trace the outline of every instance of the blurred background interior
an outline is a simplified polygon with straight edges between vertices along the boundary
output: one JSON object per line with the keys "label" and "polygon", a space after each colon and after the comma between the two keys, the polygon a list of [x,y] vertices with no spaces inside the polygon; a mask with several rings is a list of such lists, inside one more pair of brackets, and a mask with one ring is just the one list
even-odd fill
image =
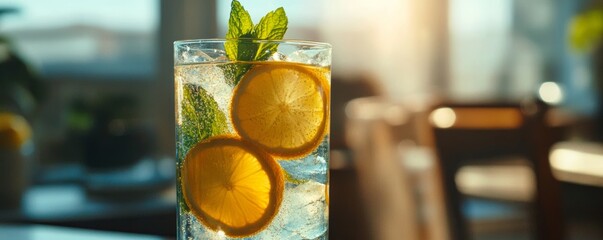
{"label": "blurred background interior", "polygon": [[[282,5],[289,16],[289,30],[285,38],[330,42],[333,46],[331,145],[331,188],[330,239],[603,239],[603,45],[603,1],[597,0],[374,0],[318,0],[260,1],[241,0],[255,18]],[[60,240],[62,231],[101,236],[129,236],[135,239],[175,238],[176,223],[172,41],[184,39],[224,37],[231,1],[222,0],[0,0],[0,240],[9,225],[33,227]]]}

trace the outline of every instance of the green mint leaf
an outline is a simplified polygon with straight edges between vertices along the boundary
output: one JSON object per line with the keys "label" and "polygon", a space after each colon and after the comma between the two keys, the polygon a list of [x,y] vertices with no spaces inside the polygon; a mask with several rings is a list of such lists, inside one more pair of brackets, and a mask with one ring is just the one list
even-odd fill
{"label": "green mint leaf", "polygon": [[258,43],[254,42],[253,40],[255,37],[251,34],[246,34],[239,38],[237,42],[228,42],[226,43],[232,45],[231,49],[235,51],[234,54],[236,54],[236,58],[230,60],[247,61],[251,61],[256,60],[255,56],[258,48]]}
{"label": "green mint leaf", "polygon": [[177,128],[179,138],[177,149],[178,162],[181,163],[189,149],[199,142],[209,137],[222,134],[228,131],[226,118],[224,113],[219,109],[217,104],[205,90],[200,86],[185,84],[182,89],[183,98],[181,104],[182,108],[181,113],[181,120],[182,124]]}
{"label": "green mint leaf", "polygon": [[231,11],[229,21],[229,27],[226,36],[227,39],[235,39],[240,37],[253,31],[254,26],[250,15],[244,8],[237,0],[233,0],[231,7]]}
{"label": "green mint leaf", "polygon": [[282,7],[280,7],[264,16],[257,25],[256,24],[253,30],[253,35],[258,39],[265,39],[278,40],[283,39],[284,35],[287,31],[288,19],[284,10]]}
{"label": "green mint leaf", "polygon": [[[230,14],[228,30],[226,34],[226,39],[253,38],[252,34],[254,27],[250,14],[246,11],[239,1],[233,0],[231,6],[231,12]],[[225,45],[225,49],[228,56],[231,60],[244,60],[240,59],[249,53],[244,53],[245,49],[240,49],[244,51],[240,53],[238,45],[234,42],[227,42]]]}
{"label": "green mint leaf", "polygon": [[[287,30],[288,19],[284,10],[282,6],[274,11],[270,12],[260,20],[260,22],[254,27],[253,34],[257,39],[276,40],[282,40]],[[271,56],[277,49],[278,45],[274,43],[267,44],[266,42],[259,44],[257,53],[255,55],[255,60],[265,60]]]}
{"label": "green mint leaf", "polygon": [[228,63],[220,66],[224,73],[227,84],[228,84],[233,87],[237,85],[237,84],[245,73],[250,69],[252,65],[250,63],[238,62],[236,63]]}
{"label": "green mint leaf", "polygon": [[[254,39],[265,40],[282,40],[287,30],[288,19],[282,7],[270,12],[262,18],[258,24],[254,26],[252,22],[249,14],[237,0],[233,0],[231,6],[231,12],[229,22],[229,28],[225,39],[238,39],[237,42],[225,42],[225,48],[228,58],[233,61],[246,61],[267,60],[277,49],[278,43],[260,43],[254,42]],[[243,75],[249,70],[251,65],[238,63],[236,64],[226,64],[223,68],[228,79],[233,79],[229,84],[234,87],[240,80]]]}

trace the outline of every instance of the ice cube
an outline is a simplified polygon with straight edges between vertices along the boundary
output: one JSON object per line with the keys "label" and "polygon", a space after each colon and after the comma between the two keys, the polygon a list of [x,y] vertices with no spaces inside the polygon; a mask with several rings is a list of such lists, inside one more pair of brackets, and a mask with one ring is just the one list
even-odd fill
{"label": "ice cube", "polygon": [[227,60],[227,55],[225,51],[220,49],[200,49],[200,51],[201,51],[211,58],[213,60],[221,59],[226,58]]}
{"label": "ice cube", "polygon": [[331,52],[330,51],[326,51],[322,50],[324,51],[320,51],[312,57],[311,62],[311,64],[325,67],[326,66],[330,66],[331,64],[331,60],[330,56]]}
{"label": "ice cube", "polygon": [[[255,239],[285,239],[289,240],[314,239],[321,239],[326,238],[328,217],[328,208],[326,202],[326,185],[311,181],[299,185],[287,184],[284,194],[284,198],[279,211],[268,227],[264,230],[256,235],[251,237]],[[191,236],[190,240],[205,239],[229,239],[219,232],[210,231],[201,227],[201,224],[192,213],[180,213],[184,221],[181,222],[179,231],[182,236],[187,233]]]}
{"label": "ice cube", "polygon": [[311,155],[307,157],[300,160],[295,160],[293,161],[289,160],[281,161],[280,164],[287,172],[291,177],[297,180],[305,181],[310,180],[318,182],[325,183],[326,179],[327,164],[325,159],[320,156],[313,156]]}
{"label": "ice cube", "polygon": [[311,181],[299,185],[287,184],[284,194],[284,199],[281,205],[279,212],[268,228],[257,236],[260,239],[316,239],[321,237],[327,233],[328,210],[325,200],[326,185]]}
{"label": "ice cube", "polygon": [[311,64],[312,60],[312,58],[307,54],[305,50],[298,50],[288,55],[287,57],[289,61],[294,62],[300,63]]}
{"label": "ice cube", "polygon": [[190,84],[200,86],[209,93],[216,102],[221,111],[228,113],[230,97],[233,88],[228,84],[226,82],[223,69],[216,65],[191,65],[180,68],[177,72],[177,78],[185,84]]}
{"label": "ice cube", "polygon": [[214,232],[203,227],[196,217],[190,212],[188,213],[184,212],[180,212],[180,218],[179,231],[180,231],[179,235],[184,236],[188,236],[187,240],[213,239],[225,239],[219,237],[217,232]]}
{"label": "ice cube", "polygon": [[330,66],[331,64],[330,51],[326,51],[322,50],[318,51],[312,50],[300,50],[292,53],[287,56],[288,60],[289,61],[308,64],[312,65],[321,66]]}
{"label": "ice cube", "polygon": [[285,55],[279,52],[275,52],[275,53],[271,55],[268,59],[268,61],[288,61],[288,57]]}
{"label": "ice cube", "polygon": [[329,154],[328,145],[325,140],[315,151],[304,158],[297,160],[283,160],[279,162],[282,168],[293,178],[297,180],[306,181],[313,181],[321,183],[326,183],[327,179],[328,164],[328,160]]}
{"label": "ice cube", "polygon": [[185,63],[195,63],[213,61],[213,58],[209,55],[202,51],[197,49],[192,49],[182,53],[181,57],[181,61]]}
{"label": "ice cube", "polygon": [[178,61],[184,63],[194,63],[209,62],[222,61],[225,57],[227,61],[227,56],[225,51],[217,49],[193,49],[187,48],[187,50],[182,52],[181,57],[180,55]]}

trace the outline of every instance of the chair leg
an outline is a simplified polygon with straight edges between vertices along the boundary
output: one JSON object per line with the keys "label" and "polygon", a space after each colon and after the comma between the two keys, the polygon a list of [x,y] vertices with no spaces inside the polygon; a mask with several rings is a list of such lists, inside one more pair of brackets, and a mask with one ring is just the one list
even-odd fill
{"label": "chair leg", "polygon": [[534,158],[536,160],[534,168],[536,180],[535,210],[534,214],[536,239],[543,240],[561,240],[566,238],[565,231],[565,227],[563,219],[563,209],[561,199],[560,183],[554,178],[549,161],[549,152],[551,148],[555,132],[546,131],[542,124],[534,128],[535,133],[531,136],[542,139],[532,139],[537,149]]}
{"label": "chair leg", "polygon": [[468,228],[466,222],[467,222],[462,212],[462,197],[457,187],[455,182],[455,178],[456,168],[451,166],[447,166],[443,165],[442,174],[442,184],[446,201],[446,205],[448,217],[449,232],[451,240],[468,240]]}
{"label": "chair leg", "polygon": [[565,239],[565,231],[563,223],[563,215],[559,209],[561,209],[561,204],[559,198],[558,190],[551,186],[545,186],[544,180],[541,186],[537,186],[537,194],[535,214],[536,228],[536,239],[543,240],[560,240]]}
{"label": "chair leg", "polygon": [[540,168],[541,169],[536,171],[536,180],[537,184],[536,189],[537,189],[535,203],[536,208],[535,211],[536,235],[538,240],[560,240],[565,239],[565,231],[563,221],[562,207],[559,186],[558,182],[553,177],[550,171]]}

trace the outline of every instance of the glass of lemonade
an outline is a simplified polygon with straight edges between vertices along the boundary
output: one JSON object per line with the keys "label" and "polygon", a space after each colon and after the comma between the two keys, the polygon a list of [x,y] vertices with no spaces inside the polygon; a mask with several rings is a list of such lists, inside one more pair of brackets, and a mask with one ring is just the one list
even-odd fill
{"label": "glass of lemonade", "polygon": [[[178,239],[328,239],[328,189],[331,45],[323,43],[303,41],[239,39],[235,40],[206,39],[174,42],[178,192]],[[227,56],[234,50],[240,52],[252,52],[255,60],[232,60]]]}

